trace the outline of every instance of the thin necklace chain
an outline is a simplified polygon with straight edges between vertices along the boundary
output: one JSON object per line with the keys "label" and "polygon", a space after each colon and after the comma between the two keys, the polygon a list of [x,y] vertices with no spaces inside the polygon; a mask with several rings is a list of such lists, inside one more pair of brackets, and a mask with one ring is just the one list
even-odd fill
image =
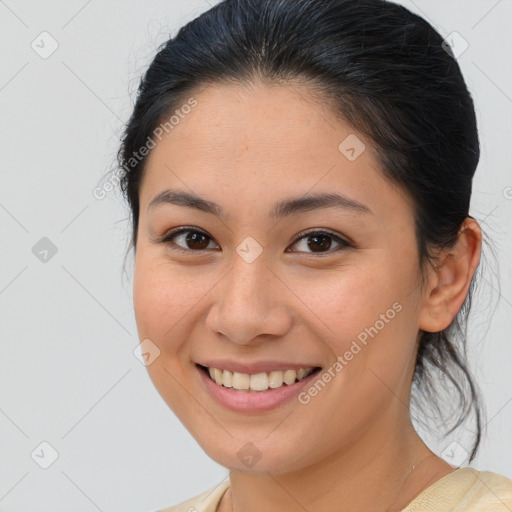
{"label": "thin necklace chain", "polygon": [[[405,484],[416,468],[420,466],[426,460],[431,457],[435,456],[435,454],[430,454],[417,463],[413,465],[411,469],[406,476],[402,484],[399,488],[395,496],[395,498],[391,505],[387,508],[385,512],[400,512],[404,509],[396,510],[392,511],[391,508],[396,501],[399,495]],[[233,512],[233,504],[231,500],[231,505],[230,512]],[[231,493],[231,487],[226,491]],[[220,509],[217,507],[216,512]],[[220,508],[220,502],[219,505]]]}
{"label": "thin necklace chain", "polygon": [[413,465],[411,470],[408,473],[403,481],[402,485],[399,488],[395,496],[395,498],[391,505],[387,508],[385,512],[400,512],[404,509],[402,508],[398,510],[391,510],[391,508],[396,501],[400,494],[407,481],[417,467],[418,467],[431,457],[435,456],[435,454],[430,454],[425,457],[417,463]]}

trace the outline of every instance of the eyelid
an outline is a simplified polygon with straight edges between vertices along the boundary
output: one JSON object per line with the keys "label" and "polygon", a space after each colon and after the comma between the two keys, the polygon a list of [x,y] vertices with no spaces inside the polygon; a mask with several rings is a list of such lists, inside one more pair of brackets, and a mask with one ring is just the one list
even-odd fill
{"label": "eyelid", "polygon": [[[302,231],[296,235],[290,245],[290,247],[309,235],[316,234],[328,235],[341,245],[336,249],[318,253],[301,251],[290,251],[286,250],[286,252],[297,252],[301,254],[315,255],[317,257],[327,256],[347,248],[355,248],[356,244],[347,237],[344,237],[333,231],[326,228],[309,228],[306,230]],[[164,234],[160,239],[156,240],[156,243],[173,243],[172,249],[186,253],[195,253],[202,254],[206,251],[210,251],[212,249],[202,249],[198,250],[186,249],[174,243],[172,239],[183,233],[190,232],[196,232],[205,236],[217,244],[216,240],[205,231],[194,226],[182,226],[172,229]]]}

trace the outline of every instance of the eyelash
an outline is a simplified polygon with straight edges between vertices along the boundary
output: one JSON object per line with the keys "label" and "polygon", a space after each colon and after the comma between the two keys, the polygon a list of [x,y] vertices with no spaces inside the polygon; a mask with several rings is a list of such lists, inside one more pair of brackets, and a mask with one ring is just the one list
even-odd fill
{"label": "eyelash", "polygon": [[[317,253],[313,252],[297,251],[307,254],[314,255],[317,257],[327,256],[333,253],[349,248],[355,248],[355,244],[348,241],[327,230],[313,228],[312,229],[301,232],[296,236],[291,245],[294,245],[302,239],[314,235],[326,235],[341,245],[333,250],[330,249],[324,252]],[[199,249],[201,250],[186,249],[173,242],[174,238],[183,233],[192,232],[200,234],[208,238],[213,241],[213,238],[206,233],[196,228],[189,226],[184,226],[172,230],[164,235],[159,241],[159,243],[172,244],[171,250],[174,250],[185,253],[202,253],[210,249]]]}

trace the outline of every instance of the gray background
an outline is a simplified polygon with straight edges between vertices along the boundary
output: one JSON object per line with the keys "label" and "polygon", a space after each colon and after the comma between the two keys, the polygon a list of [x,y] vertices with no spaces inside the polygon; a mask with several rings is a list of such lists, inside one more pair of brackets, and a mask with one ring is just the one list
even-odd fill
{"label": "gray background", "polygon": [[[92,194],[97,185],[108,189],[103,176],[112,168],[122,127],[130,112],[139,78],[159,45],[186,22],[210,7],[206,0],[91,1],[44,1],[0,0],[0,128],[2,183],[0,190],[1,261],[0,268],[0,511],[150,511],[182,501],[221,481],[228,471],[207,457],[163,402],[133,351],[138,342],[131,298],[131,258],[123,275],[123,260],[129,232],[128,212],[119,194],[109,190],[102,200]],[[512,103],[512,0],[437,0],[402,1],[404,5],[428,18],[445,37],[456,30],[470,46],[458,57],[477,107],[483,155],[476,175],[472,211],[494,242],[500,265],[500,279],[493,278],[494,262],[483,274],[481,292],[472,326],[471,362],[487,402],[488,434],[473,467],[512,476],[512,384],[510,380],[512,292],[510,264],[512,223],[511,123]],[[464,463],[465,434],[460,432],[440,441],[429,440],[431,448],[458,463]],[[59,456],[46,470],[39,466],[51,462],[52,448],[39,444],[47,441]],[[491,320],[490,315],[500,287],[502,296]],[[59,44],[56,51],[48,57],[53,39]]]}

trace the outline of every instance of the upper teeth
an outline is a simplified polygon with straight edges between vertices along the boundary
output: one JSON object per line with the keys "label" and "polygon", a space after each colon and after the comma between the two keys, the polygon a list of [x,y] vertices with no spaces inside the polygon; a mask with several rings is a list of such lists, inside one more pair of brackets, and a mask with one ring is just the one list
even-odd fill
{"label": "upper teeth", "polygon": [[272,371],[268,373],[259,373],[250,375],[246,373],[232,372],[215,368],[208,367],[209,375],[216,383],[225,387],[241,390],[266,391],[269,388],[277,388],[282,386],[283,382],[288,385],[293,384],[297,379],[300,381],[313,372],[314,368],[299,369],[298,371],[291,369],[283,371]]}

